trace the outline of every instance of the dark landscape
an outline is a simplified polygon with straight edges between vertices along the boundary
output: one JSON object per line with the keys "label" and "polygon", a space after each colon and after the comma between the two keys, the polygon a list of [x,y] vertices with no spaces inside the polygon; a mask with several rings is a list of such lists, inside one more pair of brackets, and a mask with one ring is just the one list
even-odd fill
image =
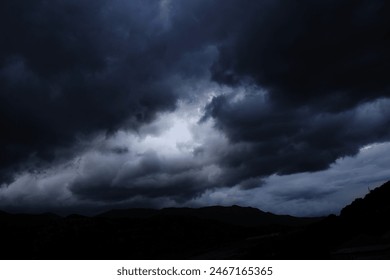
{"label": "dark landscape", "polygon": [[52,214],[33,215],[0,213],[1,236],[2,244],[0,254],[1,259],[390,259],[390,182],[387,183],[371,191],[363,198],[359,198],[342,210],[340,216],[332,215],[322,218],[297,218],[266,213],[254,208],[234,206],[228,207],[215,206],[195,209],[187,208],[168,208],[160,210],[142,209],[113,210],[93,217],[74,215],[63,217]]}
{"label": "dark landscape", "polygon": [[0,259],[273,259],[390,259],[390,20],[387,1],[381,0],[302,0],[298,1],[260,0],[0,0]]}

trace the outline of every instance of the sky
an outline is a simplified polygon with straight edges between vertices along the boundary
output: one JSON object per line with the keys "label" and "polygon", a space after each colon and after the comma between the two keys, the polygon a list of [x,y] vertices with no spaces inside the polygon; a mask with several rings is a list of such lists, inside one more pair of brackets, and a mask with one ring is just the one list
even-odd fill
{"label": "sky", "polygon": [[131,0],[16,0],[0,2],[0,209],[4,211],[36,213],[44,212],[92,214],[115,208],[146,207],[199,207],[213,205],[237,205],[254,207],[275,213],[302,216],[337,214],[347,204],[390,179],[390,43],[389,39],[390,21],[384,0],[304,0],[296,1],[262,0]]}

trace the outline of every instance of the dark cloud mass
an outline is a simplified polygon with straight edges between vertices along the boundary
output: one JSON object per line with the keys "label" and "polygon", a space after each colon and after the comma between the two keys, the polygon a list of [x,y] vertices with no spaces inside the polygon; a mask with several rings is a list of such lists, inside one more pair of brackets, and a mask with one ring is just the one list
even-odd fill
{"label": "dark cloud mass", "polygon": [[[384,143],[390,141],[390,83],[388,76],[390,69],[389,17],[385,1],[351,0],[337,1],[273,1],[223,1],[135,0],[37,1],[17,0],[0,2],[0,143],[2,150],[0,157],[0,184],[10,189],[0,197],[0,204],[27,196],[20,186],[32,173],[40,177],[31,189],[31,193],[43,186],[56,184],[59,188],[44,195],[30,196],[32,203],[47,203],[54,196],[63,201],[83,201],[91,204],[74,203],[74,209],[107,207],[102,205],[163,205],[158,199],[183,204],[214,190],[237,187],[248,191],[265,185],[269,176],[304,173],[309,177],[311,172],[327,169],[340,158],[357,155],[362,148],[373,143]],[[192,139],[175,142],[171,152],[168,136],[164,134],[177,121],[195,122],[196,126],[189,128]],[[336,193],[334,189],[306,189],[293,193],[283,192],[282,198],[287,202],[300,197],[305,200]],[[165,137],[165,147],[150,140]],[[185,110],[182,104],[193,104]]]}
{"label": "dark cloud mass", "polygon": [[277,173],[284,174],[325,169],[339,157],[356,154],[361,147],[369,143],[387,141],[389,137],[389,116],[387,107],[390,94],[388,75],[390,64],[389,19],[386,15],[385,1],[271,1],[267,3],[261,2],[248,13],[240,27],[227,43],[221,45],[219,59],[212,67],[214,80],[237,87],[250,83],[257,84],[259,94],[247,94],[237,101],[237,95],[231,94],[215,97],[207,107],[207,115],[215,119],[218,127],[228,134],[232,141],[250,143],[245,153],[229,155],[223,162],[228,165],[244,164],[244,171],[256,175]]}
{"label": "dark cloud mass", "polygon": [[222,45],[220,57],[213,67],[214,78],[218,81],[234,84],[240,83],[245,76],[271,92],[270,99],[280,106],[315,106],[318,111],[337,111],[352,107],[362,102],[389,95],[389,85],[387,75],[390,69],[389,38],[390,21],[386,14],[385,1],[268,1],[266,5],[258,0],[258,6],[249,11],[241,27],[227,44]]}
{"label": "dark cloud mass", "polygon": [[78,139],[100,131],[113,131],[124,125],[132,128],[151,120],[157,111],[174,109],[177,93],[168,81],[170,74],[183,51],[190,52],[189,46],[176,46],[180,42],[164,31],[158,18],[159,12],[159,1],[93,1],[9,1],[1,3],[1,10],[0,83],[1,145],[3,150],[0,167],[4,176],[18,170],[28,159],[35,158],[39,161],[50,161],[55,157],[57,149],[72,145]]}

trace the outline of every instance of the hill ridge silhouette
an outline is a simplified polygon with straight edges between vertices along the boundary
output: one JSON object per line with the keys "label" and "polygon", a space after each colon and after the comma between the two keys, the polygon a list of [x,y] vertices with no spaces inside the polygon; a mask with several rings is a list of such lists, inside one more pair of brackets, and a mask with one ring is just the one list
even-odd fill
{"label": "hill ridge silhouette", "polygon": [[191,216],[204,219],[215,220],[226,223],[231,224],[245,226],[260,226],[276,224],[281,225],[303,225],[317,221],[322,218],[313,217],[296,217],[288,215],[279,215],[268,212],[265,212],[257,208],[251,207],[243,207],[235,205],[230,206],[209,206],[196,208],[184,207],[173,207],[158,209],[139,208],[117,209],[112,210],[99,214],[98,217],[113,218],[143,218],[157,216]]}
{"label": "hill ridge silhouette", "polygon": [[374,215],[390,215],[390,204],[388,199],[390,198],[390,180],[379,187],[371,190],[362,198],[357,198],[350,204],[343,208],[340,214],[341,217],[351,217],[353,216],[366,217]]}
{"label": "hill ridge silhouette", "polygon": [[363,198],[359,198],[343,208],[339,216],[331,215],[325,218],[301,218],[284,215],[277,215],[251,207],[229,206],[212,206],[197,208],[175,208],[153,209],[144,208],[111,210],[92,217],[74,214],[63,217],[51,213],[33,214],[10,214],[0,210],[1,237],[3,241],[0,255],[0,259],[214,259],[364,259],[390,259],[390,181],[372,190]]}

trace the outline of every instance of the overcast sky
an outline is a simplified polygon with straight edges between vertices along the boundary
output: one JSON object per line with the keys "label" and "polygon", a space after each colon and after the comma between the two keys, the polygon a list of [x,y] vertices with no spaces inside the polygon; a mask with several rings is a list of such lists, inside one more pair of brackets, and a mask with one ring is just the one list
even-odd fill
{"label": "overcast sky", "polygon": [[385,1],[369,0],[286,1],[270,0],[82,0],[16,0],[0,2],[0,146],[0,209],[15,212],[95,213],[113,208],[142,207],[171,207],[217,205],[236,205],[250,206],[280,214],[311,216],[338,213],[343,206],[390,179],[390,24]]}

